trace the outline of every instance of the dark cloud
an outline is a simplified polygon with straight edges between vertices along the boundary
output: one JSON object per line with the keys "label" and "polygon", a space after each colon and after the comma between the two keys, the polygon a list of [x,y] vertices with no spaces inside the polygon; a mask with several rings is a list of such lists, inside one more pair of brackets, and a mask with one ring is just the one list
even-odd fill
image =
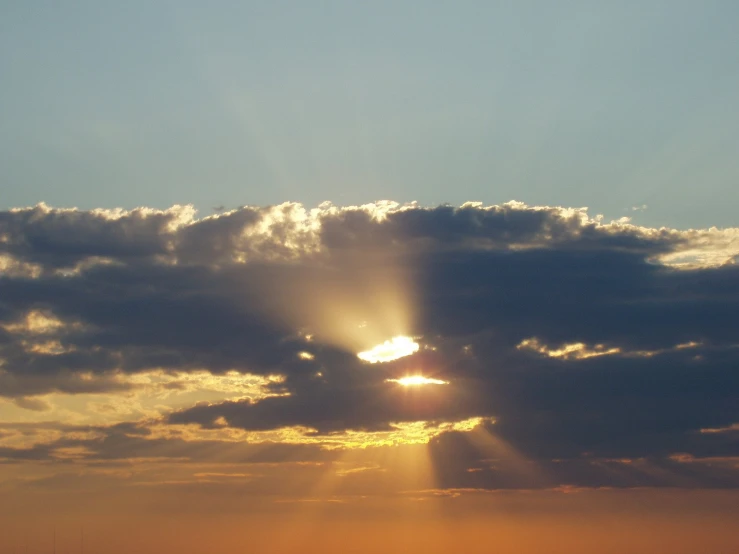
{"label": "dark cloud", "polygon": [[[283,375],[283,380],[270,386],[282,396],[195,406],[169,415],[170,422],[229,426],[255,431],[302,425],[320,436],[353,430],[389,430],[397,422],[496,418],[488,432],[551,477],[543,483],[658,485],[669,482],[654,475],[676,474],[687,480],[700,464],[673,457],[677,454],[716,460],[739,455],[736,433],[704,433],[739,423],[739,267],[731,262],[734,230],[681,231],[648,229],[588,219],[584,211],[518,205],[421,208],[381,204],[360,208],[322,207],[312,212],[290,203],[276,208],[244,208],[197,221],[187,208],[116,213],[51,210],[45,207],[0,213],[0,249],[5,254],[0,301],[0,393],[30,406],[28,397],[50,391],[77,393],[126,388],[124,375],[151,369],[229,371]],[[462,446],[464,438],[444,434],[432,445],[440,473],[454,486],[540,483],[529,474],[515,478],[479,464],[486,456]],[[386,364],[367,364],[355,356],[364,339],[351,340],[359,323],[384,340],[396,326],[391,312],[407,312],[407,333],[419,337],[420,353]],[[408,390],[385,380],[421,370],[450,384]],[[724,486],[734,481],[729,470],[712,481],[704,470],[693,481]],[[59,323],[42,329],[26,322],[33,311]],[[450,448],[464,467],[443,462]],[[690,265],[668,265],[678,255],[690,259]],[[133,448],[119,437],[123,449]]]}
{"label": "dark cloud", "polygon": [[[548,438],[544,430],[537,436],[547,442],[538,450],[545,456],[531,456],[531,452],[516,449],[526,446],[526,440],[504,439],[510,431],[498,428],[497,424],[485,424],[471,432],[446,431],[429,442],[439,487],[446,488],[493,489],[550,488],[559,486],[628,488],[641,487],[720,488],[739,488],[738,455],[739,433],[716,434],[710,437],[696,433],[675,435],[677,448],[714,454],[695,457],[687,454],[665,454],[659,449],[639,448],[640,455],[630,457],[622,454],[629,450],[608,445],[610,435],[604,429],[599,446],[606,446],[591,451],[565,452],[565,457],[551,457],[563,451],[554,446],[557,437]],[[606,451],[620,453],[618,457],[609,456]]]}
{"label": "dark cloud", "polygon": [[121,261],[129,261],[161,255],[167,253],[167,243],[170,239],[169,226],[173,224],[179,213],[177,208],[164,212],[142,209],[126,212],[63,210],[51,209],[43,204],[33,208],[0,212],[0,234],[4,239],[0,244],[0,251],[28,262],[41,264],[46,269],[70,267],[90,257],[110,258]]}

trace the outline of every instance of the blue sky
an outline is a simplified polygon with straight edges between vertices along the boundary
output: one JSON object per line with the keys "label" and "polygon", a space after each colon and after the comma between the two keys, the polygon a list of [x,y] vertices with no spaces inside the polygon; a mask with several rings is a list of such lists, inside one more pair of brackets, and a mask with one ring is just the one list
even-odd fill
{"label": "blue sky", "polygon": [[679,227],[734,226],[739,192],[739,39],[739,4],[732,1],[607,2],[283,2],[10,2],[0,2],[0,166],[2,170],[2,207],[48,204],[83,208],[153,206],[192,203],[204,214],[216,206],[262,205],[294,200],[313,206],[327,199],[342,206],[387,198],[429,205],[477,200],[493,204],[515,199],[532,204],[583,206],[612,218],[633,215],[638,223]]}

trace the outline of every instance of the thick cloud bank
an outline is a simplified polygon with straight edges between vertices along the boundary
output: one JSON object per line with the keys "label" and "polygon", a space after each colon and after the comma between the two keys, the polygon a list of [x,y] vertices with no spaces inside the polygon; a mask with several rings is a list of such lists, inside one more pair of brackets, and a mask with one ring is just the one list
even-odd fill
{"label": "thick cloud bank", "polygon": [[[137,383],[131,377],[146,371],[238,373],[271,377],[264,397],[199,404],[169,413],[165,423],[262,431],[298,426],[311,437],[353,431],[385,431],[404,421],[453,422],[481,416],[479,431],[568,484],[621,486],[664,484],[667,471],[693,486],[737,486],[739,446],[739,324],[739,229],[688,230],[654,229],[590,218],[584,209],[506,205],[421,208],[387,203],[341,208],[326,204],[310,211],[295,203],[269,208],[245,208],[199,220],[191,209],[112,211],[55,210],[44,206],[0,212],[0,394],[29,409],[44,409],[34,397],[52,392],[72,394],[131,390]],[[449,431],[434,438],[430,446],[441,480],[450,487],[534,486],[540,482],[526,476],[502,478],[486,449],[472,447],[462,431]],[[370,364],[356,354],[397,335],[413,336],[420,346],[417,353],[386,363]],[[408,389],[388,380],[420,373],[449,383]]]}

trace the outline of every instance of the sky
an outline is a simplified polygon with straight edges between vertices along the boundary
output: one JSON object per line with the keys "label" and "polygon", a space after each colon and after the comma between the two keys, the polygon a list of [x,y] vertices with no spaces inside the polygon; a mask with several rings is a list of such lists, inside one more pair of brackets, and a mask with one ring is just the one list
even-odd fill
{"label": "sky", "polygon": [[533,205],[585,206],[612,219],[625,216],[635,207],[649,207],[639,218],[645,225],[678,227],[733,226],[739,173],[739,53],[735,38],[739,7],[734,1],[519,2],[321,1],[217,2],[206,5],[198,1],[52,2],[0,2],[0,71],[3,76],[0,139],[4,207],[36,205],[40,201],[63,207],[166,207],[192,203],[205,214],[218,206],[269,205],[295,200],[313,207],[324,201],[354,205],[385,199],[429,205],[475,201],[494,204],[517,200]]}
{"label": "sky", "polygon": [[735,2],[499,2],[214,2],[0,2],[0,176],[0,553],[203,554],[207,552],[400,553],[735,554],[739,546],[739,225],[737,218],[739,50],[734,36],[739,14]]}

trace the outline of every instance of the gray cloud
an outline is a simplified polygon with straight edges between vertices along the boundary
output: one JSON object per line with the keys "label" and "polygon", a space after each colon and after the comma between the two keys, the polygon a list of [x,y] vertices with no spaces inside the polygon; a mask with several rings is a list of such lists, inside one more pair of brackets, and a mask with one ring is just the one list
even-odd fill
{"label": "gray cloud", "polygon": [[[30,396],[52,391],[79,393],[126,388],[119,376],[151,369],[229,371],[282,375],[284,380],[271,386],[283,396],[196,406],[173,413],[168,420],[211,427],[223,417],[231,427],[260,431],[299,424],[321,435],[352,429],[388,430],[394,423],[423,420],[438,422],[481,416],[497,420],[488,431],[562,481],[592,484],[621,482],[607,477],[610,461],[595,471],[591,460],[647,460],[652,470],[694,471],[697,465],[673,457],[680,453],[698,458],[724,458],[739,455],[736,433],[701,433],[702,429],[727,427],[739,421],[739,272],[731,245],[737,230],[676,231],[651,229],[587,218],[585,211],[519,205],[422,208],[381,204],[359,208],[324,206],[311,212],[289,203],[276,208],[244,208],[197,221],[186,207],[165,211],[103,212],[59,211],[44,207],[0,213],[4,273],[0,279],[0,394],[40,408]],[[392,309],[409,312],[405,332],[417,336],[424,347],[418,354],[386,364],[371,365],[357,359],[351,331],[360,323],[385,340],[393,328]],[[464,486],[466,482],[502,486],[493,469],[475,466],[481,455],[458,456],[467,467],[442,464],[453,435],[442,435],[434,445],[440,472],[463,476],[449,485]],[[450,384],[409,390],[385,381],[419,369]],[[42,329],[27,323],[32,311],[59,323]],[[625,484],[660,484],[643,471]],[[637,466],[622,463],[615,473],[627,473]],[[682,256],[690,260],[679,267],[667,263]],[[709,483],[708,472],[699,472],[698,482]],[[728,485],[731,475],[710,482]],[[314,358],[300,359],[303,350]]]}

